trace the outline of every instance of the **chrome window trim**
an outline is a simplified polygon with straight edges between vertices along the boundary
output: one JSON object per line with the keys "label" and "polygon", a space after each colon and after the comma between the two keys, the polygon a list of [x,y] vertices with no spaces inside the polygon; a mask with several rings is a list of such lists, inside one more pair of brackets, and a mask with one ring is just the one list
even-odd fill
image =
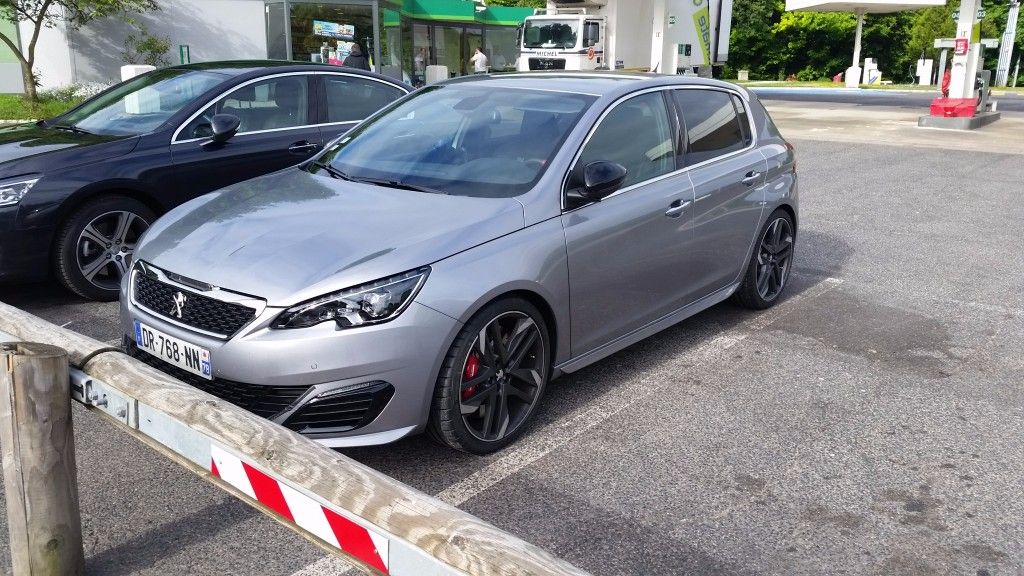
{"label": "chrome window trim", "polygon": [[[406,94],[411,93],[401,86],[381,79],[339,71],[311,70],[273,74],[254,78],[224,90],[215,97],[209,100],[205,105],[179,125],[172,135],[170,145],[190,143],[207,140],[209,138],[195,138],[178,140],[179,135],[186,127],[212,105],[229,94],[243,87],[259,82],[275,78],[297,76],[335,75],[366,79],[393,87]],[[343,124],[356,124],[362,120],[352,121],[312,124],[305,124],[300,126],[243,132],[239,132],[235,137],[303,129],[315,127],[328,126]]]}
{"label": "chrome window trim", "polygon": [[[260,317],[265,312],[267,305],[265,300],[215,287],[206,291],[170,279],[164,271],[141,261],[137,261],[138,266],[133,266],[129,280],[128,292],[129,302],[135,307],[157,317],[160,321],[168,323],[191,332],[223,340],[228,340]],[[166,313],[159,312],[141,304],[135,299],[136,276],[141,273],[139,268],[143,269],[146,274],[154,276],[159,282],[202,296],[227,303],[242,305],[254,309],[253,319],[233,334],[224,334],[203,330],[169,318]]]}
{"label": "chrome window trim", "polygon": [[[568,181],[584,150],[607,116],[619,105],[635,97],[654,92],[677,90],[714,90],[739,95],[739,91],[728,88],[713,86],[689,85],[670,85],[650,88],[628,94],[617,100],[605,110],[591,128],[587,136],[576,152],[563,180],[560,200],[562,213],[570,212],[589,206],[594,203],[589,203],[571,210],[566,210],[567,191]],[[626,193],[639,187],[664,180],[710,164],[748,152],[757,146],[756,128],[749,106],[745,106],[747,118],[751,131],[751,143],[745,148],[715,157],[708,160],[642,181],[621,189],[603,199],[602,201]]]}

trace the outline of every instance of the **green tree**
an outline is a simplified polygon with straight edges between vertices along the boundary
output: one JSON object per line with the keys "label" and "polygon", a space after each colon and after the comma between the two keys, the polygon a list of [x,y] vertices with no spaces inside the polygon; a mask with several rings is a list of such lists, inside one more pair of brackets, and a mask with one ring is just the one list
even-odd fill
{"label": "green tree", "polygon": [[70,29],[80,27],[95,19],[110,16],[122,16],[130,12],[137,12],[159,9],[156,0],[0,0],[0,17],[17,25],[20,21],[32,24],[32,33],[27,44],[24,48],[18,45],[17,36],[11,37],[4,33],[0,33],[0,40],[10,48],[18,59],[22,69],[26,96],[33,104],[38,102],[37,86],[38,80],[34,71],[36,49],[39,36],[43,28],[54,27],[63,20]]}

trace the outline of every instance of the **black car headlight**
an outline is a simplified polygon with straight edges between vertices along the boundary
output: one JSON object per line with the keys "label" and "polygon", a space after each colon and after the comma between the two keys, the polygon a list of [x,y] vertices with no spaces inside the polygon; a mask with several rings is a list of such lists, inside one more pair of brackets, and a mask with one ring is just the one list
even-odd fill
{"label": "black car headlight", "polygon": [[23,178],[11,181],[0,182],[0,207],[5,206],[10,206],[18,204],[30,189],[40,180],[37,176],[36,178],[28,179]]}
{"label": "black car headlight", "polygon": [[292,307],[283,312],[271,326],[277,329],[305,328],[329,321],[335,321],[340,328],[356,327],[386,322],[400,315],[414,298],[425,281],[430,271],[429,266],[420,269],[323,296]]}

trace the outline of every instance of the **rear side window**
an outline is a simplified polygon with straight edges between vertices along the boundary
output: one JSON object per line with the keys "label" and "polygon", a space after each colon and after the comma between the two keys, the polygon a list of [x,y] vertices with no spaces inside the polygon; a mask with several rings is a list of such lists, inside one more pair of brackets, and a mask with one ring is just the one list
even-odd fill
{"label": "rear side window", "polygon": [[731,95],[726,92],[712,90],[688,89],[675,91],[674,96],[682,114],[685,125],[686,137],[685,164],[689,166],[709,160],[725,154],[743,149],[750,143],[749,126],[746,120],[746,111],[742,109],[742,120]]}
{"label": "rear side window", "polygon": [[403,96],[404,92],[398,88],[385,83],[351,76],[329,75],[324,77],[327,102],[327,123],[355,122],[363,120],[388,104]]}

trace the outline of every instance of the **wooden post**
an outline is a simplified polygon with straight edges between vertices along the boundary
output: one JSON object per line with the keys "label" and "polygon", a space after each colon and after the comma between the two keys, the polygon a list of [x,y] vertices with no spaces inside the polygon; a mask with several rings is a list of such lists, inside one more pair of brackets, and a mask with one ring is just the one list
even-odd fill
{"label": "wooden post", "polygon": [[14,576],[58,576],[83,574],[84,564],[72,423],[68,357],[64,350],[55,346],[33,343],[0,343],[0,443]]}

